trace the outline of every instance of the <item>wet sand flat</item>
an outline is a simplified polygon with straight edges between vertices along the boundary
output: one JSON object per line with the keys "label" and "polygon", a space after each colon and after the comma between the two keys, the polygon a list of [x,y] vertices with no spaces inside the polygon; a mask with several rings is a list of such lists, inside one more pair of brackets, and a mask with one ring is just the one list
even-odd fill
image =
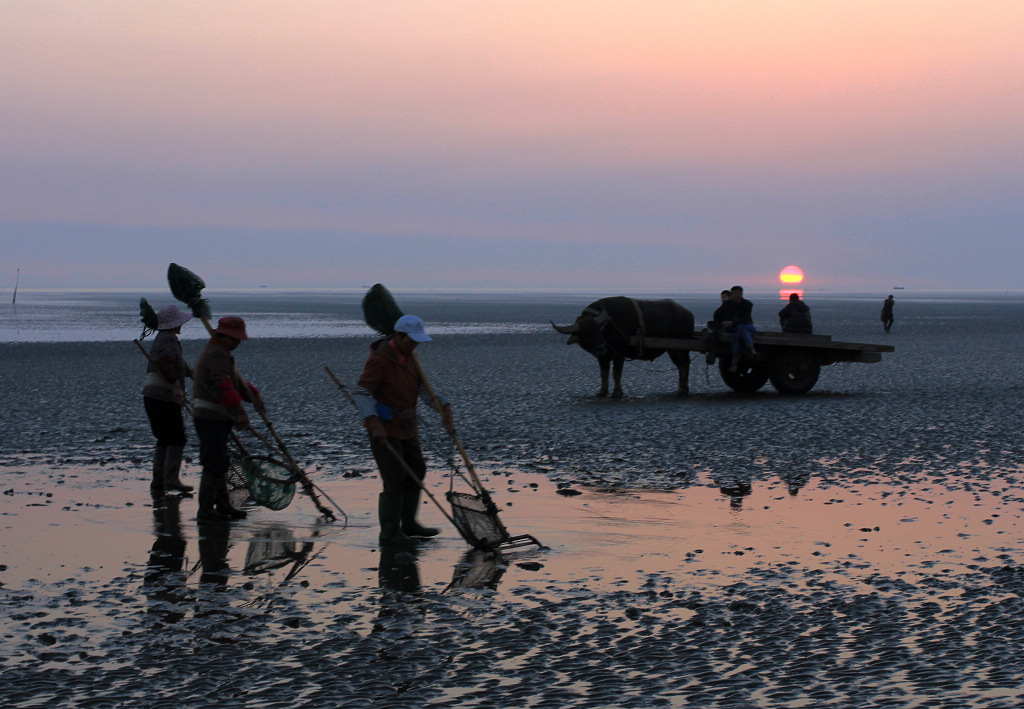
{"label": "wet sand flat", "polygon": [[[377,483],[363,432],[323,371],[324,363],[351,382],[365,358],[368,337],[259,338],[260,317],[281,304],[248,303],[255,335],[238,354],[240,367],[264,392],[273,420],[306,470],[349,514],[349,524],[318,525],[312,505],[300,496],[284,511],[255,510],[243,523],[198,527],[192,498],[154,508],[147,492],[150,435],[141,410],[141,358],[130,341],[0,343],[0,492],[0,599],[4,620],[0,643],[6,706],[322,706],[723,707],[1014,707],[1024,705],[1022,602],[1024,587],[1024,455],[1019,444],[1024,302],[900,302],[892,337],[881,334],[875,301],[812,302],[816,324],[841,340],[894,343],[898,350],[879,364],[827,366],[809,396],[734,395],[702,361],[694,360],[690,398],[673,397],[675,371],[664,361],[627,365],[623,400],[598,399],[594,359],[530,323],[566,322],[581,305],[562,300],[501,305],[423,298],[422,315],[449,328],[421,353],[434,384],[453,398],[457,425],[511,532],[533,534],[549,548],[492,555],[471,552],[437,510],[424,504],[422,517],[445,532],[407,555],[379,549],[375,516]],[[451,447],[432,416],[423,414],[432,489],[443,499]],[[194,484],[199,474],[192,435],[184,476]],[[202,339],[185,339],[186,356],[195,357]]]}

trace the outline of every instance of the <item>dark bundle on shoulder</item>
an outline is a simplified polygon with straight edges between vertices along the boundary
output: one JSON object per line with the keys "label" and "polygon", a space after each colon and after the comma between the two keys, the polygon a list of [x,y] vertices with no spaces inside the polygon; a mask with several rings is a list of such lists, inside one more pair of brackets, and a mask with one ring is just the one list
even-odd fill
{"label": "dark bundle on shoulder", "polygon": [[143,329],[142,334],[139,339],[143,340],[150,334],[157,331],[159,323],[157,314],[144,297],[140,299],[140,318],[143,324]]}
{"label": "dark bundle on shoulder", "polygon": [[172,262],[168,268],[168,281],[173,297],[189,306],[194,317],[209,321],[212,317],[212,312],[207,300],[201,297],[201,293],[205,286],[205,282],[197,275],[188,269]]}
{"label": "dark bundle on shoulder", "polygon": [[365,320],[368,325],[382,335],[387,336],[393,334],[395,324],[404,314],[397,304],[393,297],[383,284],[377,283],[367,292],[362,301],[362,308]]}

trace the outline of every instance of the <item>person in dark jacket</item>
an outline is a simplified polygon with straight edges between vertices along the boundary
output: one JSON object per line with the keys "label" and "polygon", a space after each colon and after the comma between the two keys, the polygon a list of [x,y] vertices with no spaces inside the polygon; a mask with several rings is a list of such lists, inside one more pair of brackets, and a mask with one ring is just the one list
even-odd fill
{"label": "person in dark jacket", "polygon": [[709,332],[705,342],[706,360],[707,364],[714,364],[716,358],[715,343],[717,342],[718,334],[723,328],[722,324],[728,308],[727,305],[730,299],[730,290],[723,290],[720,294],[721,305],[713,312],[713,319],[706,324]]}
{"label": "person in dark jacket", "polygon": [[752,337],[755,331],[752,319],[752,303],[743,297],[743,288],[737,284],[730,289],[730,300],[725,304],[726,308],[722,324],[725,331],[731,333],[731,354],[732,358],[729,371],[734,372],[738,371],[738,364],[743,352],[753,356],[757,354],[753,344]]}
{"label": "person in dark jacket", "polygon": [[[412,352],[421,343],[431,341],[421,318],[414,315],[404,315],[396,321],[392,336],[374,342],[354,392],[354,399],[370,438],[372,452],[380,473],[383,489],[378,500],[380,531],[379,540],[382,545],[411,544],[414,537],[428,537],[438,535],[439,529],[420,525],[416,519],[426,467],[418,437],[417,401],[422,400],[432,409],[434,405]],[[454,429],[451,406],[444,397],[438,395],[443,426],[451,433]]]}
{"label": "person in dark jacket", "polygon": [[894,298],[891,294],[883,301],[883,305],[880,318],[883,323],[885,332],[889,332],[894,321],[893,314]]}
{"label": "person in dark jacket", "polygon": [[157,314],[157,333],[149,353],[146,380],[142,391],[144,407],[156,440],[152,470],[151,493],[156,498],[168,492],[178,492],[188,496],[194,488],[182,483],[179,477],[186,437],[182,408],[185,404],[184,389],[185,378],[192,376],[192,370],[185,362],[178,336],[182,326],[193,318],[191,314],[181,312],[174,304],[163,307]]}
{"label": "person in dark jacket", "polygon": [[248,339],[244,321],[240,316],[221,317],[212,336],[200,354],[194,369],[193,379],[194,407],[193,413],[194,423],[200,443],[200,458],[202,469],[199,490],[197,521],[202,522],[221,521],[246,518],[246,512],[233,507],[228,494],[227,475],[230,463],[228,448],[228,440],[233,427],[250,428],[250,419],[242,405],[243,400],[250,402],[257,411],[265,411],[265,406],[259,391],[250,383],[243,379],[236,368],[233,353],[241,342]]}
{"label": "person in dark jacket", "polygon": [[784,333],[799,333],[812,334],[812,322],[809,308],[800,298],[796,292],[790,294],[788,304],[778,312],[781,328]]}

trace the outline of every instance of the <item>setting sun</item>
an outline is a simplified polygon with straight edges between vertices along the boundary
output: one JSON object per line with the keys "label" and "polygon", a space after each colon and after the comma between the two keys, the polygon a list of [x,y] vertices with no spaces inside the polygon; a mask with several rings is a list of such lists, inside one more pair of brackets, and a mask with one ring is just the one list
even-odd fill
{"label": "setting sun", "polygon": [[779,274],[779,279],[781,283],[794,285],[802,282],[804,278],[804,272],[798,267],[794,265],[789,265],[782,269]]}

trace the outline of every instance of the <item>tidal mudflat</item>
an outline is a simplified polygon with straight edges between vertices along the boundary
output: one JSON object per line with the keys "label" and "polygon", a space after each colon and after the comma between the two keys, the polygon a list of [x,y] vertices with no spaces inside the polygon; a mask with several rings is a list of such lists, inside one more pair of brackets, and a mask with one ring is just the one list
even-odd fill
{"label": "tidal mudflat", "polygon": [[[142,366],[131,342],[2,342],[0,433],[0,601],[4,618],[0,669],[9,706],[182,706],[216,701],[227,706],[832,707],[1015,707],[1024,703],[1022,600],[1024,589],[1023,455],[1019,442],[1024,304],[1000,301],[900,303],[893,334],[884,340],[873,300],[819,303],[815,323],[841,339],[895,343],[897,351],[880,364],[828,366],[810,396],[735,395],[695,360],[689,399],[672,397],[674,372],[667,362],[627,367],[624,400],[596,400],[596,363],[536,322],[567,321],[578,305],[560,300],[497,311],[516,328],[494,328],[494,306],[423,300],[423,316],[452,326],[421,354],[434,382],[454,398],[457,425],[511,532],[533,534],[549,548],[496,554],[472,553],[452,529],[408,554],[383,553],[376,543],[375,476],[362,434],[321,367],[355,378],[369,337],[255,338],[238,352],[240,368],[264,390],[275,423],[313,478],[347,511],[349,524],[319,524],[311,504],[299,496],[285,511],[255,510],[246,521],[214,529],[196,526],[194,499],[152,505],[147,488],[148,435],[138,395]],[[425,413],[433,490],[443,499],[448,445]],[[444,527],[442,514],[425,504],[423,518]],[[187,356],[199,352],[197,339],[185,342]],[[254,326],[266,307],[250,305]],[[191,460],[185,475],[195,481],[199,467]]]}

